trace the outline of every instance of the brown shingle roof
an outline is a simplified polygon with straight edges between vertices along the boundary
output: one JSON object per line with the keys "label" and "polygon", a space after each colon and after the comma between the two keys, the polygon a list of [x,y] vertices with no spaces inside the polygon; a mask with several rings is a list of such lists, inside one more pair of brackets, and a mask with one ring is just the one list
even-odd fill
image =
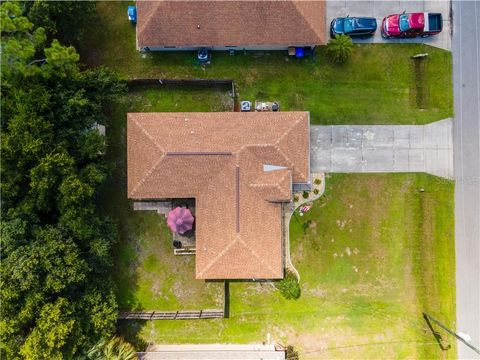
{"label": "brown shingle roof", "polygon": [[269,46],[321,45],[325,43],[325,1],[291,0],[257,0],[253,1],[245,0],[192,0],[188,1],[168,0],[159,1],[137,1],[137,44],[139,48],[161,46],[191,47],[232,46]]}
{"label": "brown shingle roof", "polygon": [[290,200],[292,182],[304,183],[309,181],[309,117],[307,112],[265,113],[129,113],[127,117],[128,197],[135,199],[196,198],[196,277],[203,279],[266,279],[281,278],[283,274],[282,251],[281,202]]}

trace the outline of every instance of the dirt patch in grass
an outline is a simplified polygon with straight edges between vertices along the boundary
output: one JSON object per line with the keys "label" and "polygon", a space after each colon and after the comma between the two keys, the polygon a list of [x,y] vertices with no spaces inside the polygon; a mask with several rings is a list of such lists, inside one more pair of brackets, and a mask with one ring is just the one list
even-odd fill
{"label": "dirt patch in grass", "polygon": [[427,65],[428,67],[428,59],[412,59],[411,69],[412,75],[412,79],[410,87],[410,102],[413,107],[423,110],[428,109],[429,103],[429,87]]}

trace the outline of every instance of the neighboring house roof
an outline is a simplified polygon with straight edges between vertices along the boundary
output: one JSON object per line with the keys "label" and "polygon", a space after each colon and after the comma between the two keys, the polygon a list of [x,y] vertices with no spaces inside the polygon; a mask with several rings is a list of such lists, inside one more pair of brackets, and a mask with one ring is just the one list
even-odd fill
{"label": "neighboring house roof", "polygon": [[128,197],[137,199],[196,198],[196,277],[202,279],[273,279],[283,277],[281,202],[291,200],[291,183],[309,183],[309,112],[217,113],[128,113],[127,121]]}
{"label": "neighboring house roof", "polygon": [[137,48],[173,46],[179,47],[242,46],[270,46],[321,45],[326,42],[325,21],[325,2],[317,0],[312,1],[304,0],[257,0],[253,1],[243,0],[193,0],[189,1],[167,0],[158,1],[137,1]]}

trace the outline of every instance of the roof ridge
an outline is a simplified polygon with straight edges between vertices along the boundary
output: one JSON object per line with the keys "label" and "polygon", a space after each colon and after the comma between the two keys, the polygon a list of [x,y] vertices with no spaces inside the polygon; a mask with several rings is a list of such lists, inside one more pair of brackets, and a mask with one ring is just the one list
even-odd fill
{"label": "roof ridge", "polygon": [[166,155],[162,155],[154,164],[145,174],[143,178],[139,181],[138,181],[136,185],[132,190],[129,195],[132,196],[137,192],[139,187],[144,184],[158,166],[163,160],[165,156]]}
{"label": "roof ridge", "polygon": [[134,118],[132,120],[135,124],[150,141],[160,150],[164,153],[165,153],[165,151],[155,140],[148,132],[144,127],[140,125],[138,121]]}
{"label": "roof ridge", "polygon": [[[291,2],[294,7],[299,15],[303,18],[305,22],[308,26],[314,35],[315,34],[318,38],[323,39],[324,34],[322,33],[324,32],[319,33],[315,30],[309,20],[311,19],[309,18],[307,18],[299,8],[299,4],[304,1],[301,0],[299,1],[292,0]],[[322,0],[319,2],[323,2],[326,0]],[[315,1],[319,1],[317,0],[312,0]],[[310,2],[308,1],[307,1],[305,2]]]}
{"label": "roof ridge", "polygon": [[[155,9],[149,12],[149,14],[146,20],[144,21],[137,21],[137,25],[139,23],[143,25],[144,26],[137,27],[136,34],[137,40],[140,33],[141,34],[148,26],[152,20],[152,19],[158,10],[158,9],[160,6],[161,1],[159,1],[154,5],[156,5]],[[152,3],[155,3],[155,1],[152,1]]]}
{"label": "roof ridge", "polygon": [[163,160],[165,156],[165,151],[146,130],[142,125],[141,127],[137,120],[133,118],[132,120],[133,122],[140,131],[144,134],[146,138],[150,140],[153,144],[155,146],[159,149],[162,154],[160,157],[154,164],[144,175],[142,179],[140,179],[129,194],[129,196],[133,196],[140,186],[145,183],[148,178],[153,172],[156,168]]}
{"label": "roof ridge", "polygon": [[[265,262],[264,258],[257,254],[258,253],[251,248],[242,240],[241,235],[240,238],[238,240],[246,249],[250,251],[253,256],[255,257],[264,265],[274,274],[275,274],[275,270],[271,267],[271,265]],[[274,277],[273,275],[272,277]]]}
{"label": "roof ridge", "polygon": [[268,184],[250,183],[249,186],[257,188],[271,188],[277,190],[279,194],[284,195],[285,195],[285,198],[290,196],[292,194],[290,193],[287,195],[282,189],[281,184],[289,174],[290,178],[291,176],[291,170],[287,169],[284,173],[278,180],[279,181],[273,184]]}
{"label": "roof ridge", "polygon": [[[248,144],[243,146],[239,149],[238,154],[239,154],[244,151],[248,151],[263,163],[265,163],[265,160],[263,159],[254,152],[250,151],[251,150],[258,147],[265,148],[271,147],[272,148],[276,150],[278,150],[278,148],[277,143],[270,143],[268,144]],[[289,159],[282,155],[287,162],[291,165],[292,163]]]}
{"label": "roof ridge", "polygon": [[[290,198],[292,191],[292,180],[291,182],[292,176],[292,170],[288,170],[288,172],[284,172],[286,173],[281,177],[277,186],[279,190],[280,193],[282,193],[282,189],[281,188],[280,183],[284,181],[287,176],[287,174],[290,178],[290,191],[288,195]],[[283,195],[287,195],[285,194],[283,193]]]}
{"label": "roof ridge", "polygon": [[280,146],[279,146],[281,141],[285,139],[288,134],[300,124],[303,119],[300,116],[295,122],[292,127],[289,128],[278,140],[275,144],[275,147],[280,154],[285,158],[290,165],[290,168],[293,173],[294,168],[302,177],[306,178],[308,176],[302,172],[295,168],[293,164],[294,164],[288,156],[281,150]]}
{"label": "roof ridge", "polygon": [[[285,169],[273,170],[268,173],[282,172],[283,174],[278,177],[278,181],[274,183],[269,184],[265,183],[257,183],[259,182],[250,183],[249,186],[254,187],[274,187],[278,189],[280,189],[280,184],[283,180],[284,182],[285,177],[291,173],[291,170],[287,168],[288,169]],[[262,175],[255,179],[256,182]]]}
{"label": "roof ridge", "polygon": [[[279,140],[279,141],[273,144],[250,145],[241,146],[243,147],[239,150],[239,153],[244,150],[249,150],[249,148],[260,147],[273,147],[284,159],[288,164],[287,169],[291,171],[292,172],[292,174],[295,169],[302,177],[306,178],[305,174],[294,167],[294,164],[288,156],[283,152],[279,146],[279,142],[282,140]],[[262,161],[264,160],[259,157],[258,155],[253,152],[251,152],[256,158]],[[295,124],[294,126],[296,126],[299,122],[300,124],[301,119],[298,119]],[[289,133],[290,129],[284,134]],[[282,137],[283,139],[283,134]]]}
{"label": "roof ridge", "polygon": [[201,277],[204,273],[210,269],[218,260],[222,258],[229,249],[238,241],[240,236],[237,233],[237,235],[231,243],[229,244],[219,253],[206,265],[202,271],[198,272],[197,271],[197,276]]}
{"label": "roof ridge", "polygon": [[276,144],[273,146],[277,151],[285,160],[289,165],[288,168],[292,170],[293,170],[294,166],[294,164],[291,160],[281,149],[278,145],[279,144]]}
{"label": "roof ridge", "polygon": [[238,233],[234,240],[229,244],[206,266],[204,268],[202,271],[198,272],[198,276],[201,276],[207,271],[227,253],[234,244],[238,242],[246,248],[256,258],[271,271],[272,274],[275,274],[275,271],[270,264],[266,263],[264,259],[255,251],[251,247],[250,248],[244,240],[243,242],[241,235]]}
{"label": "roof ridge", "polygon": [[[301,171],[300,171],[292,165],[291,167],[292,173],[294,169],[303,177],[306,178],[308,177]],[[280,148],[278,148],[278,150],[284,158],[285,158],[292,164],[291,160],[286,156]]]}
{"label": "roof ridge", "polygon": [[303,120],[300,116],[294,123],[294,124],[285,131],[285,133],[281,135],[275,143],[275,144],[279,144],[295,127]]}

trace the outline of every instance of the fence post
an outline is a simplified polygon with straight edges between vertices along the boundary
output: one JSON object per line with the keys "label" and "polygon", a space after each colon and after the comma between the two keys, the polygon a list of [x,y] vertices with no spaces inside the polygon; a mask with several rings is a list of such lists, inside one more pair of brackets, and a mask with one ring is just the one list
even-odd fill
{"label": "fence post", "polygon": [[229,318],[229,303],[230,295],[229,286],[229,282],[230,281],[226,280],[224,282],[224,312],[223,317],[225,318]]}

